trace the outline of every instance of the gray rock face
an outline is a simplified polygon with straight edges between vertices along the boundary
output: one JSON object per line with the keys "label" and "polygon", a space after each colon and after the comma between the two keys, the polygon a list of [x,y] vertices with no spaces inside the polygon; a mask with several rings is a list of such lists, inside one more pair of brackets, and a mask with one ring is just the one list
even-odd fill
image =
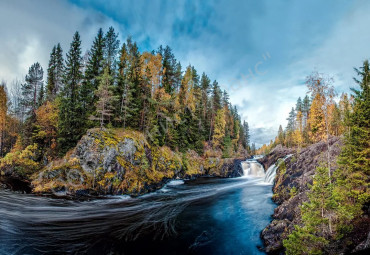
{"label": "gray rock face", "polygon": [[[303,149],[286,160],[286,169],[278,168],[273,189],[274,193],[273,200],[280,205],[274,210],[273,221],[262,231],[261,236],[266,247],[266,252],[271,253],[279,253],[283,251],[283,245],[282,241],[288,236],[293,229],[294,225],[301,223],[301,217],[300,206],[309,199],[307,197],[308,184],[312,183],[312,179],[315,172],[315,168],[327,160],[327,143],[323,141],[309,146]],[[274,150],[259,161],[267,167],[274,163],[276,160],[294,152],[293,150],[277,146]],[[332,137],[329,141],[331,148],[330,161],[331,159],[331,171],[336,170],[336,160],[342,145],[342,140],[338,137]],[[296,190],[296,195],[292,196],[289,192],[294,186]]]}
{"label": "gray rock face", "polygon": [[266,170],[279,159],[284,157],[287,155],[295,153],[295,150],[291,148],[283,147],[283,146],[279,144],[267,155],[262,158],[257,160],[258,162],[262,164],[265,170]]}
{"label": "gray rock face", "polygon": [[52,162],[39,173],[33,180],[34,192],[51,193],[63,190],[69,195],[82,194],[100,195],[111,194],[122,194],[139,195],[159,189],[169,180],[175,178],[193,178],[206,175],[222,177],[234,177],[241,176],[243,172],[240,163],[241,159],[204,159],[195,152],[190,150],[184,154],[172,151],[167,147],[150,146],[142,133],[132,131],[91,129],[83,136],[74,149],[62,159]]}

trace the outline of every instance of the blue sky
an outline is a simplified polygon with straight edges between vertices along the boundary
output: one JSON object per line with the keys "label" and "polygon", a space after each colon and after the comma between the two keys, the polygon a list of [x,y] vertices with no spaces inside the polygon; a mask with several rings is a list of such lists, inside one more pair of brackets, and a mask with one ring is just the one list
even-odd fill
{"label": "blue sky", "polygon": [[46,68],[51,48],[56,42],[61,42],[63,49],[67,51],[74,31],[80,30],[84,51],[88,49],[99,27],[106,29],[112,25],[119,33],[122,42],[129,34],[137,41],[141,50],[154,50],[160,45],[170,45],[176,56],[184,67],[190,63],[195,66],[200,73],[204,71],[213,79],[217,79],[225,90],[229,92],[232,103],[237,105],[242,118],[248,121],[252,130],[251,140],[259,145],[267,142],[275,136],[279,125],[285,126],[288,113],[298,97],[305,97],[306,89],[304,83],[305,77],[315,70],[333,75],[337,92],[348,91],[352,85],[353,67],[359,66],[363,60],[370,56],[370,35],[367,31],[370,24],[370,1],[325,0],[327,1],[259,0],[238,1],[233,0],[189,1],[144,1],[64,0],[58,1],[36,0],[0,1],[0,22],[7,25],[2,27],[2,39],[0,43],[0,78],[11,84],[12,80],[24,77],[28,68],[33,62],[38,61]]}

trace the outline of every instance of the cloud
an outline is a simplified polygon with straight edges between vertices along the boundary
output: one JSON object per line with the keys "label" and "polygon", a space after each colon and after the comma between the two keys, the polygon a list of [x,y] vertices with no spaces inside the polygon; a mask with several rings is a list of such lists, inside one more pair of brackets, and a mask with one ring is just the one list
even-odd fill
{"label": "cloud", "polygon": [[39,61],[45,70],[48,63],[49,55],[53,46],[60,42],[65,53],[67,52],[74,32],[78,30],[81,34],[83,48],[86,50],[90,46],[91,42],[99,27],[107,27],[114,22],[109,18],[96,11],[86,11],[65,1],[57,1],[37,0],[33,1],[21,0],[15,1],[0,1],[0,22],[2,25],[2,40],[0,40],[0,79],[5,80],[9,82],[16,78],[22,78],[27,72],[29,67],[35,62]]}
{"label": "cloud", "polygon": [[190,63],[196,67],[199,73],[206,72],[212,80],[217,79],[223,88],[229,91],[231,102],[237,106],[242,118],[249,122],[252,135],[251,140],[259,144],[268,143],[276,134],[279,124],[286,125],[286,117],[299,96],[304,97],[306,90],[304,83],[305,78],[314,69],[334,75],[338,91],[347,90],[352,84],[352,67],[361,65],[362,60],[369,56],[370,33],[366,33],[370,20],[370,3],[365,1],[328,0],[298,1],[251,1],[224,0],[196,1],[179,0],[175,2],[162,0],[150,1],[106,0],[65,0],[59,1],[33,0],[0,1],[0,19],[4,40],[0,40],[0,79],[11,80],[25,75],[29,66],[35,61],[39,61],[45,69],[53,45],[60,41],[66,53],[75,30],[80,31],[84,50],[88,50],[99,26],[106,30],[111,24],[119,32],[121,41],[130,35],[137,41],[141,50],[154,50],[160,45],[170,45],[184,67]]}

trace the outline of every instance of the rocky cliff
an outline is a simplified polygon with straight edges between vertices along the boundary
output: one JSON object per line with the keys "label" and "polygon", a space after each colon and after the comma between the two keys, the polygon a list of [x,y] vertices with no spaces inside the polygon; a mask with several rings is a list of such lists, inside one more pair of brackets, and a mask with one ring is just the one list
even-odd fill
{"label": "rocky cliff", "polygon": [[159,189],[170,179],[179,178],[190,178],[198,176],[205,176],[232,177],[241,176],[243,172],[240,163],[241,159],[202,158],[195,151],[188,151],[184,153],[177,153],[172,151],[167,147],[150,146],[142,134],[134,131],[91,129],[81,139],[75,148],[62,159],[48,164],[43,170],[32,176],[33,191],[37,193],[62,193],[74,195],[83,194],[103,195],[108,194],[123,194],[138,195]]}
{"label": "rocky cliff", "polygon": [[[306,193],[308,189],[308,185],[312,183],[312,179],[315,173],[315,168],[326,161],[327,146],[324,141],[307,147],[298,152],[280,146],[276,147],[272,152],[259,161],[265,166],[265,169],[275,162],[279,158],[281,158],[289,154],[294,153],[292,157],[286,159],[285,164],[281,164],[277,171],[273,188],[273,199],[279,206],[274,210],[273,221],[262,231],[261,236],[266,247],[266,252],[272,254],[278,254],[283,252],[283,245],[282,241],[290,234],[296,224],[299,224],[301,220],[300,205],[308,199]],[[342,143],[341,139],[337,137],[330,138],[331,154],[331,158],[332,172],[336,167],[336,159],[339,154]]]}

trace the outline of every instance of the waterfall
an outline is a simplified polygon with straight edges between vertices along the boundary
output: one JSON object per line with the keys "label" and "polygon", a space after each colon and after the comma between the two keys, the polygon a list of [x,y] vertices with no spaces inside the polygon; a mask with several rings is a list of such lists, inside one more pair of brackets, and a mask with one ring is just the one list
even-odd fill
{"label": "waterfall", "polygon": [[282,159],[278,159],[276,163],[270,166],[266,172],[264,181],[267,183],[273,184],[276,175],[276,171],[279,166],[280,166],[281,162],[285,161],[285,160],[293,155],[294,154],[289,154]]}
{"label": "waterfall", "polygon": [[263,166],[254,159],[248,159],[248,160],[241,162],[242,167],[244,176],[248,176],[261,177],[265,176]]}
{"label": "waterfall", "polygon": [[279,165],[274,164],[270,166],[266,172],[266,173],[264,181],[268,183],[273,184],[276,174],[276,171]]}
{"label": "waterfall", "polygon": [[245,161],[241,162],[241,164],[243,171],[243,176],[246,177],[264,177],[264,182],[266,183],[273,184],[276,175],[276,171],[280,164],[288,158],[292,156],[294,154],[290,154],[282,158],[277,160],[277,162],[269,167],[265,173],[263,166],[255,159],[260,158],[259,155],[256,157],[251,158],[253,159],[248,159]]}

